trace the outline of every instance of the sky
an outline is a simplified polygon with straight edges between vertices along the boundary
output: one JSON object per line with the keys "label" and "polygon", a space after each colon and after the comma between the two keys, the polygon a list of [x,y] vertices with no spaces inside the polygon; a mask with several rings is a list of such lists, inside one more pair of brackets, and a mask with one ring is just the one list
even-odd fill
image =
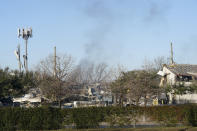
{"label": "sky", "polygon": [[17,38],[17,28],[23,28],[32,27],[33,31],[33,37],[28,39],[28,58],[29,68],[34,69],[39,62],[51,53],[52,53],[55,45],[58,53],[67,54],[72,56],[77,63],[83,60],[87,60],[97,62],[104,62],[111,66],[118,65],[122,65],[131,70],[141,68],[142,65],[145,59],[151,60],[161,56],[170,57],[170,43],[173,42],[174,58],[176,63],[185,64],[197,64],[197,14],[197,0],[111,0],[14,0],[2,0],[0,3],[0,67],[4,68],[8,66],[12,69],[18,69],[18,64],[14,51],[19,43],[21,47],[21,55],[25,54],[25,46],[23,38]]}

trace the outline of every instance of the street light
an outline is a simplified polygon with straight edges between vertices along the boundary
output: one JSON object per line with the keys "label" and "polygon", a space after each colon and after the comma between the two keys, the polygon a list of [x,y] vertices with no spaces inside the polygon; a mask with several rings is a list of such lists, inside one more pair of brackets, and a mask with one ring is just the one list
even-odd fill
{"label": "street light", "polygon": [[22,37],[25,41],[25,45],[26,47],[25,51],[25,55],[23,55],[24,61],[24,66],[27,73],[28,71],[28,56],[27,49],[28,39],[32,37],[32,28],[30,27],[31,28],[23,29],[25,28],[21,29],[18,29],[18,38]]}

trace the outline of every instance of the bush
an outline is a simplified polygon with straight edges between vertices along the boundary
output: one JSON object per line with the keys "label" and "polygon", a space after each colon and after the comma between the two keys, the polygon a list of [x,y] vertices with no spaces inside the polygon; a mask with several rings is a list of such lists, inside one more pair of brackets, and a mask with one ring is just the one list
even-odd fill
{"label": "bush", "polygon": [[69,109],[60,109],[48,107],[34,108],[30,108],[26,109],[22,108],[0,108],[0,131],[4,131],[27,130],[46,130],[59,129],[66,125],[74,125],[78,128],[98,128],[100,122],[108,122],[112,126],[116,125],[120,126],[124,126],[136,123],[139,117],[143,116],[149,118],[150,121],[153,121],[165,126],[174,126],[177,124],[182,124],[186,125],[189,124],[193,126],[197,126],[197,105],[180,105],[178,106],[169,106],[147,107],[100,107],[79,108]]}
{"label": "bush", "polygon": [[7,108],[9,109],[1,109],[0,112],[0,130],[3,131],[14,131],[16,130],[16,126],[18,117],[17,113],[17,109]]}
{"label": "bush", "polygon": [[189,113],[189,122],[191,125],[196,127],[197,125],[197,106],[192,106]]}
{"label": "bush", "polygon": [[99,126],[99,122],[102,122],[103,118],[102,120],[103,116],[102,118],[103,115],[99,109],[102,109],[100,108],[96,108],[92,107],[94,108],[90,107],[92,108],[82,108],[74,109],[72,113],[73,113],[72,118],[73,116],[73,120],[76,125],[76,128],[80,129],[83,128],[98,128]]}
{"label": "bush", "polygon": [[0,109],[0,130],[4,130],[7,131],[12,130],[10,131],[19,130],[40,130],[57,129],[61,128],[62,124],[63,118],[59,109],[47,108],[31,108],[27,109],[21,108],[4,108]]}

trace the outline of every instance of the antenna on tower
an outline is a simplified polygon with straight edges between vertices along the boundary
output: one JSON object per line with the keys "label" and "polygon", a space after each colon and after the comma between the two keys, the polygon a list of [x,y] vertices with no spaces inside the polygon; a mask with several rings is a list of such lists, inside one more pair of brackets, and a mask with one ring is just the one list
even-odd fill
{"label": "antenna on tower", "polygon": [[28,39],[32,37],[32,28],[30,27],[31,28],[23,29],[25,28],[19,29],[18,30],[18,38],[22,37],[25,41],[25,55],[23,55],[24,61],[24,66],[27,74],[28,70],[28,56],[27,49]]}
{"label": "antenna on tower", "polygon": [[171,41],[171,65],[174,65],[173,54],[173,45]]}

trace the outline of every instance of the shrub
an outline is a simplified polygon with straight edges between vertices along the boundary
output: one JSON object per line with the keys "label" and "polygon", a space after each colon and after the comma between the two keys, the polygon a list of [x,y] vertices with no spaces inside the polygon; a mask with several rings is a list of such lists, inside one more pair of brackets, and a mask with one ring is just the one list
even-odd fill
{"label": "shrub", "polygon": [[0,112],[0,130],[5,131],[14,131],[16,130],[17,114],[16,115],[17,109],[16,110],[11,108],[5,109],[7,108],[3,108]]}
{"label": "shrub", "polygon": [[137,122],[139,117],[143,116],[147,117],[152,121],[159,123],[165,126],[174,126],[179,123],[180,124],[189,124],[193,126],[197,126],[197,105],[181,105],[177,106],[169,106],[147,107],[94,107],[84,108],[64,109],[60,109],[48,107],[32,108],[0,108],[0,131],[4,131],[27,130],[45,130],[60,129],[65,125],[69,125],[73,124],[76,125],[76,128],[98,128],[100,122],[108,122],[112,126],[116,125],[119,126],[123,126],[133,124]]}
{"label": "shrub", "polygon": [[99,127],[99,122],[102,122],[103,118],[102,115],[103,115],[99,109],[102,109],[100,108],[96,108],[93,107],[89,108],[82,108],[74,109],[73,112],[73,120],[76,125],[76,128],[95,128]]}
{"label": "shrub", "polygon": [[197,106],[193,106],[190,108],[189,117],[189,122],[191,125],[196,127],[197,125]]}

